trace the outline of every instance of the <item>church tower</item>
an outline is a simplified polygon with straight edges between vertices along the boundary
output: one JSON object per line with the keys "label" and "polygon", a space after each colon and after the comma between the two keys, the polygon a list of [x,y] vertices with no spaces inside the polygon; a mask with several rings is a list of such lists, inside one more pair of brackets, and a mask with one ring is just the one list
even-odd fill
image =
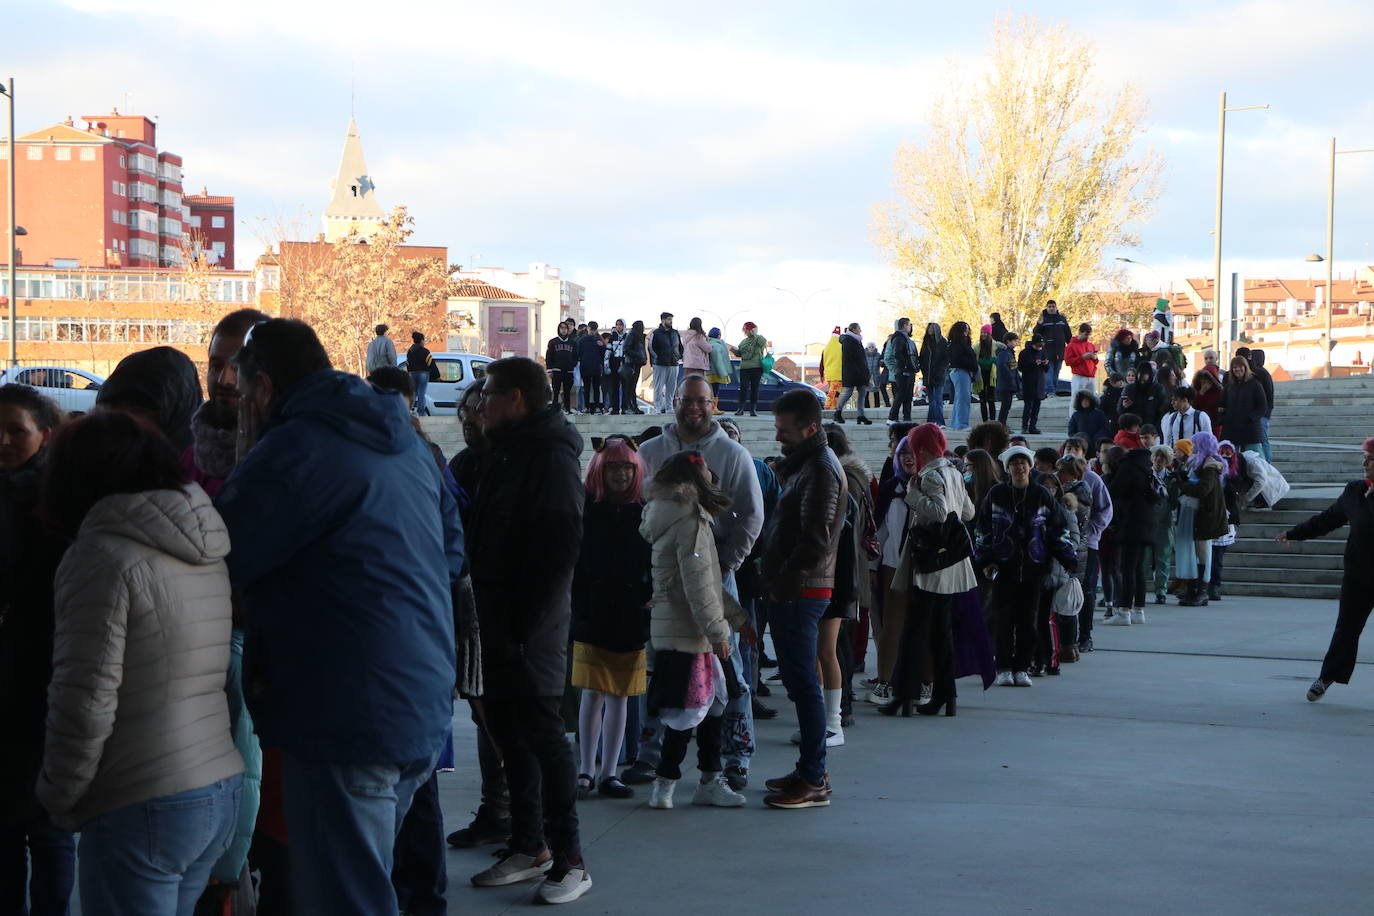
{"label": "church tower", "polygon": [[355,120],[351,118],[348,128],[339,169],[332,185],[332,198],[323,215],[325,239],[328,243],[345,239],[352,233],[365,238],[378,231],[386,217],[375,196],[375,187],[368,173]]}

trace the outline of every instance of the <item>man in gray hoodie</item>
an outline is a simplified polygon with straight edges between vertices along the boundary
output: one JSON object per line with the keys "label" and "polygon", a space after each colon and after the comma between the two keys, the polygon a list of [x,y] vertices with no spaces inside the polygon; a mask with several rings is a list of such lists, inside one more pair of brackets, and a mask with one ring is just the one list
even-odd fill
{"label": "man in gray hoodie", "polygon": [[[731,439],[713,417],[713,398],[710,386],[702,376],[686,376],[679,384],[673,401],[676,422],[666,425],[662,434],[644,443],[639,452],[647,478],[651,478],[670,456],[686,449],[699,450],[722,490],[731,497],[732,505],[713,521],[724,589],[738,599],[734,573],[748,557],[764,523],[763,498],[753,460],[747,448]],[[738,635],[733,635],[731,660],[743,692],[729,703],[724,714],[722,754],[726,777],[737,792],[747,785],[747,773],[753,750],[752,695],[740,664]],[[640,763],[648,762],[641,751]]]}

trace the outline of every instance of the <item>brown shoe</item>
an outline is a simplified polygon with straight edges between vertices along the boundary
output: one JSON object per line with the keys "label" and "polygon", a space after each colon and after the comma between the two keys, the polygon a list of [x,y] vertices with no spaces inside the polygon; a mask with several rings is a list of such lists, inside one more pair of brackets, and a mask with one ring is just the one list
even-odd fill
{"label": "brown shoe", "polygon": [[1070,646],[1066,647],[1061,647],[1058,659],[1061,664],[1066,663],[1073,663],[1079,661],[1080,657],[1079,649],[1075,646]]}
{"label": "brown shoe", "polygon": [[766,790],[770,793],[788,792],[792,791],[797,783],[802,782],[797,773],[794,771],[785,776],[767,780],[765,783]]}
{"label": "brown shoe", "polygon": [[770,807],[782,809],[795,809],[830,806],[832,793],[827,775],[820,786],[813,786],[797,776],[794,786],[789,790],[781,791],[765,796],[764,803]]}

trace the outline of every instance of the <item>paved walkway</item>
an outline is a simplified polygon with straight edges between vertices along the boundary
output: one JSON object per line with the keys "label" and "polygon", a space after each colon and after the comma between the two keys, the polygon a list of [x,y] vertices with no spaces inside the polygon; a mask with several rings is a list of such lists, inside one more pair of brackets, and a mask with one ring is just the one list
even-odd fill
{"label": "paved walkway", "polygon": [[[647,809],[645,791],[633,802],[596,799],[581,805],[585,852],[596,886],[574,909],[583,913],[1073,913],[1096,914],[1369,912],[1374,893],[1374,785],[1374,643],[1364,651],[1353,682],[1311,705],[1303,697],[1331,634],[1335,602],[1232,598],[1204,609],[1150,608],[1146,627],[1096,629],[1098,651],[1031,689],[979,689],[963,679],[958,718],[887,720],[866,705],[829,763],[836,800],[831,808],[793,812],[765,810],[753,788],[748,809]],[[534,886],[477,891],[466,880],[490,861],[489,850],[448,852],[450,913],[519,912],[529,905]],[[478,794],[471,724],[456,718],[460,772],[439,777],[449,828],[465,824]],[[759,727],[755,781],[789,771],[795,756],[786,739],[796,725],[785,716]]]}

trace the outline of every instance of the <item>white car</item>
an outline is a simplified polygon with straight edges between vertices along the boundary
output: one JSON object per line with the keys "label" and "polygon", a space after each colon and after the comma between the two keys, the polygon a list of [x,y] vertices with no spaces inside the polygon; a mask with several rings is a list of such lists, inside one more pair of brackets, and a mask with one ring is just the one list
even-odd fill
{"label": "white car", "polygon": [[83,370],[57,366],[19,366],[0,372],[0,384],[20,384],[38,389],[42,394],[54,400],[64,412],[88,412],[94,407],[97,395],[105,379]]}
{"label": "white car", "polygon": [[[426,404],[431,415],[455,415],[458,400],[464,390],[473,384],[483,382],[485,375],[485,367],[495,359],[484,355],[465,353],[434,352],[430,355],[438,370],[439,380],[429,382],[426,391]],[[406,365],[404,352],[398,356],[398,366],[404,369]]]}

